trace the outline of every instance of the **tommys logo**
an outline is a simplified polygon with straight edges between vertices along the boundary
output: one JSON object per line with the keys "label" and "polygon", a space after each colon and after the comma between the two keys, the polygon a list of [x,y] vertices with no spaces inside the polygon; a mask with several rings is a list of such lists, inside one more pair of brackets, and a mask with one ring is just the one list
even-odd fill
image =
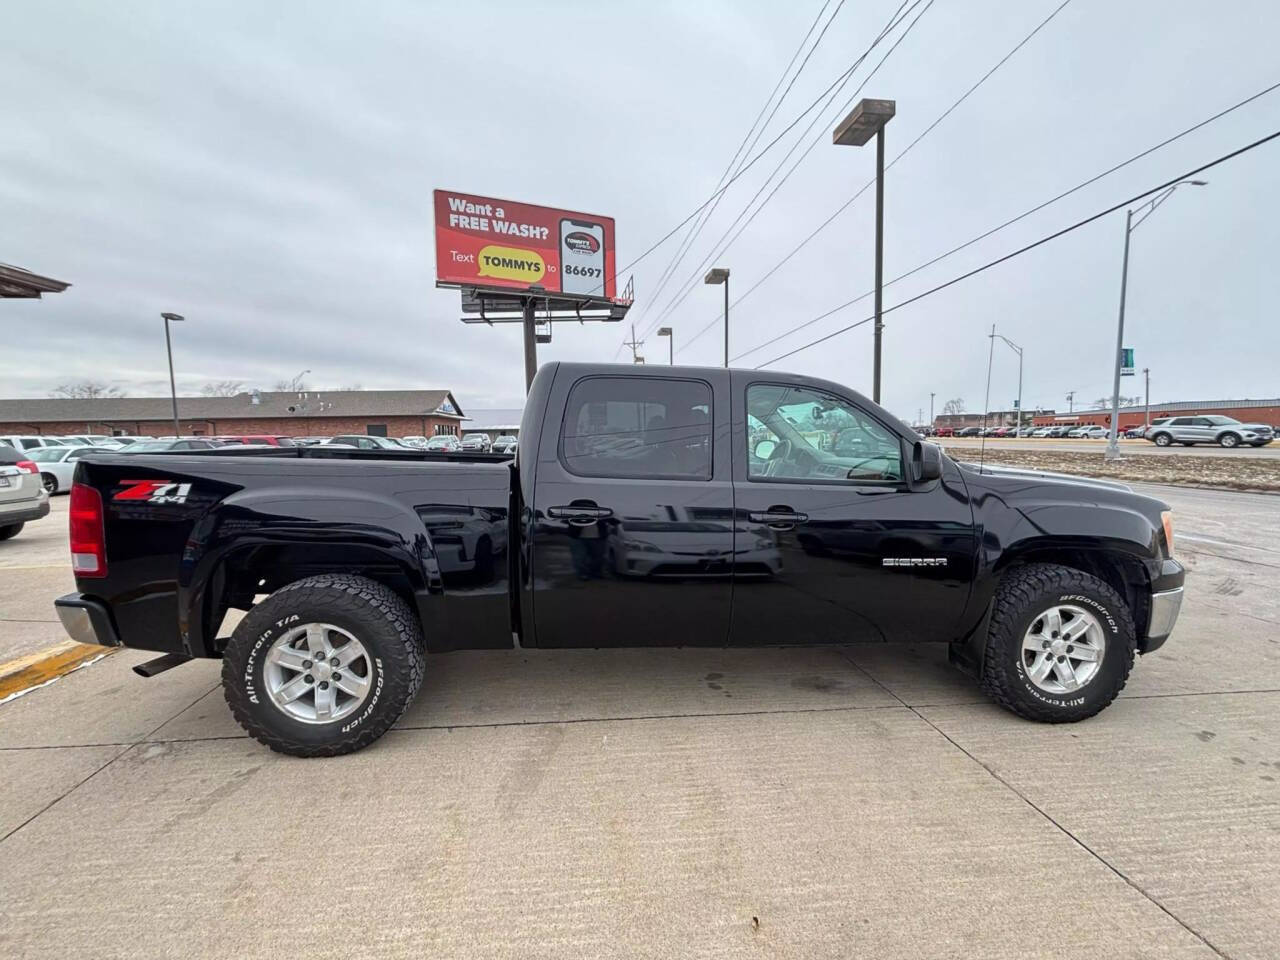
{"label": "tommys logo", "polygon": [[600,241],[593,235],[579,231],[575,231],[564,236],[564,245],[575,253],[588,254],[596,254],[600,249]]}

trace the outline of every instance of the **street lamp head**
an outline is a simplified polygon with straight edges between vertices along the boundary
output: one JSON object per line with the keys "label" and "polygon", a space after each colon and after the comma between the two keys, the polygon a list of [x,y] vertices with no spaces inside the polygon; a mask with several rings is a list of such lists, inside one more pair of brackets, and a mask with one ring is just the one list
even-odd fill
{"label": "street lamp head", "polygon": [[896,113],[896,100],[863,99],[853,109],[837,126],[833,132],[833,144],[862,146],[881,130]]}
{"label": "street lamp head", "polygon": [[178,322],[184,321],[185,318],[181,315],[170,312],[162,312],[161,317],[167,321]]}
{"label": "street lamp head", "polygon": [[730,275],[729,269],[725,268],[712,268],[706,275],[704,279],[704,283],[710,285],[718,285],[727,282]]}
{"label": "street lamp head", "polygon": [[660,327],[657,331],[657,336],[671,336],[673,331],[671,327]]}
{"label": "street lamp head", "polygon": [[1203,186],[1208,185],[1208,181],[1200,180],[1189,180],[1183,182],[1185,183],[1197,186]]}

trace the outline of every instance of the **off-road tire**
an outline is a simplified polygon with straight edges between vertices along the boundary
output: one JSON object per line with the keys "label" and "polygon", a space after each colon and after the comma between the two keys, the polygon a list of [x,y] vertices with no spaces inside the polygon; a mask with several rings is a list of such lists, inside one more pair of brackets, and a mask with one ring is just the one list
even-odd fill
{"label": "off-road tire", "polygon": [[[352,575],[319,575],[289,583],[252,608],[237,627],[224,652],[222,679],[225,697],[237,721],[255,739],[277,752],[303,757],[335,756],[359,750],[381,737],[406,711],[422,684],[425,668],[425,647],[419,622],[403,599],[387,587],[369,579]],[[359,639],[370,655],[374,687],[358,716],[349,716],[324,724],[305,723],[285,714],[270,701],[263,679],[264,656],[276,637],[297,623],[327,622],[346,630]]]}
{"label": "off-road tire", "polygon": [[0,541],[4,541],[15,537],[25,527],[25,521],[0,527]]}
{"label": "off-road tire", "polygon": [[1171,445],[1172,441],[1172,437],[1166,433],[1156,433],[1152,439],[1155,444],[1160,447],[1167,447]]}
{"label": "off-road tire", "polygon": [[[1074,568],[1053,564],[1026,564],[1009,569],[997,587],[987,641],[981,685],[984,691],[1002,706],[1027,719],[1051,723],[1076,722],[1094,716],[1112,702],[1125,685],[1134,662],[1136,647],[1134,623],[1127,605],[1111,586],[1094,576]],[[1022,641],[1026,631],[1049,606],[1067,602],[1092,610],[1101,625],[1107,640],[1100,671],[1082,688],[1059,695],[1038,689],[1022,671]]]}

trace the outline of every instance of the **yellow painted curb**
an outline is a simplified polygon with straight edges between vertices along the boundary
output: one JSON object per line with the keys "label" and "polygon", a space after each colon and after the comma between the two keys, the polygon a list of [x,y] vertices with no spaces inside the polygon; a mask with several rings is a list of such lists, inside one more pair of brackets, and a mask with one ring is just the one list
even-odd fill
{"label": "yellow painted curb", "polygon": [[71,640],[67,640],[38,652],[0,664],[0,702],[29,689],[48,683],[97,659],[116,652],[119,648],[82,644]]}

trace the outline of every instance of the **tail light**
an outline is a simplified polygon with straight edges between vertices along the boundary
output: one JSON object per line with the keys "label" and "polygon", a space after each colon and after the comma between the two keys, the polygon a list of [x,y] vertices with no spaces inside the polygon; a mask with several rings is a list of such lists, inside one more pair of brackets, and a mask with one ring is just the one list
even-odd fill
{"label": "tail light", "polygon": [[35,462],[28,460],[20,460],[14,465],[22,472],[30,474],[35,474],[39,473],[39,468]]}
{"label": "tail light", "polygon": [[99,578],[107,576],[103,506],[101,496],[95,488],[81,483],[73,483],[70,496],[69,515],[69,533],[73,572],[78,577]]}

